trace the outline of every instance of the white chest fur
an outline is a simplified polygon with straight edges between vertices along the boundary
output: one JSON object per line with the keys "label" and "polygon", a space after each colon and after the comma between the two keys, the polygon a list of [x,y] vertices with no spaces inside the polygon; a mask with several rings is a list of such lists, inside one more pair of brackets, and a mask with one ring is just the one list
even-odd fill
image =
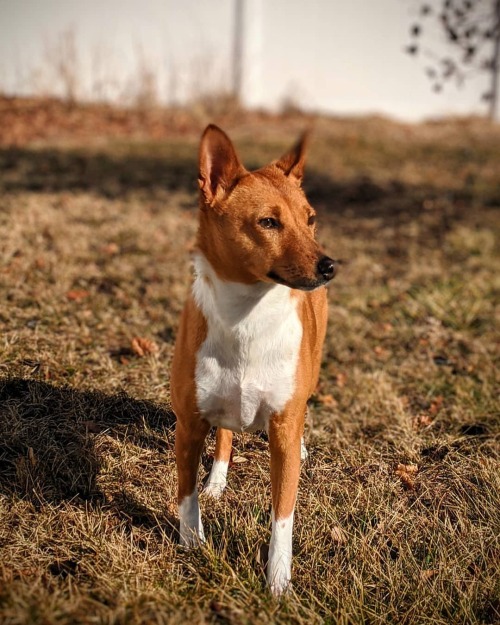
{"label": "white chest fur", "polygon": [[290,289],[284,286],[264,283],[250,285],[221,281],[203,255],[198,255],[195,259],[196,278],[193,287],[193,297],[207,321],[207,337],[198,350],[195,374],[198,410],[212,425],[238,432],[267,428],[270,415],[283,409],[294,392],[296,370],[302,335],[302,326],[296,310],[297,298],[291,297]]}

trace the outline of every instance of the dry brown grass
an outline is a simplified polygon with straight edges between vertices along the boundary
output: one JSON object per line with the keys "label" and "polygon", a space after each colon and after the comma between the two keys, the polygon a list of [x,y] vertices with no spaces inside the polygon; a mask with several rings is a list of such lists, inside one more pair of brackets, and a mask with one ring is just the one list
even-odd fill
{"label": "dry brown grass", "polygon": [[[346,260],[330,291],[330,321],[320,386],[312,402],[312,421],[308,433],[310,457],[303,467],[296,519],[293,593],[279,604],[268,596],[258,558],[259,547],[269,539],[269,485],[267,444],[264,436],[237,436],[235,449],[244,460],[231,467],[227,492],[218,503],[202,502],[208,545],[188,554],[177,545],[172,415],[169,411],[168,372],[177,321],[189,283],[188,251],[196,229],[195,135],[153,143],[111,141],[62,147],[44,143],[0,151],[4,174],[0,182],[0,327],[0,621],[5,624],[292,623],[497,623],[500,618],[499,420],[495,369],[499,274],[497,249],[500,165],[495,157],[500,131],[476,121],[408,126],[375,120],[318,120],[310,161],[309,191],[320,212],[321,238],[332,255]],[[262,163],[283,149],[303,122],[296,118],[232,126],[247,163]],[[213,439],[204,457],[202,475],[209,469]]]}

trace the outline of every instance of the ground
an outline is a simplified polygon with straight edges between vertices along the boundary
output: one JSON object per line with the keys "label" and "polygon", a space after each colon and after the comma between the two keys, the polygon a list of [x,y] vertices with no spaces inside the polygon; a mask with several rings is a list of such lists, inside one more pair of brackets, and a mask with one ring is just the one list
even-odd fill
{"label": "ground", "polygon": [[[33,104],[0,102],[7,125],[0,134],[0,518],[0,621],[7,624],[292,623],[392,624],[496,623],[500,621],[500,506],[498,370],[498,330],[500,167],[500,128],[472,119],[405,125],[382,119],[316,119],[305,186],[319,215],[320,238],[329,254],[344,261],[329,290],[329,326],[319,387],[312,399],[307,434],[309,456],[302,468],[294,535],[293,590],[279,603],[268,596],[263,573],[263,555],[270,533],[269,456],[265,435],[237,435],[227,491],[217,503],[201,498],[207,545],[189,553],[178,546],[173,444],[175,418],[169,409],[169,369],[178,319],[190,282],[189,253],[196,229],[196,155],[198,134],[206,121],[220,121],[234,138],[246,164],[254,167],[280,155],[311,120],[296,114],[286,117],[232,115],[220,120],[145,113],[114,126],[108,118],[127,114],[41,105],[45,118]],[[202,480],[211,462],[213,436],[202,461]]]}

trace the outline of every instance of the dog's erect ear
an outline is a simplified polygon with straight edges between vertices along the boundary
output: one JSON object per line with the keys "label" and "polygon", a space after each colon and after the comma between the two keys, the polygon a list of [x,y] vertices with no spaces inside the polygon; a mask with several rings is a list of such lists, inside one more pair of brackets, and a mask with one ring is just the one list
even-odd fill
{"label": "dog's erect ear", "polygon": [[277,161],[274,164],[285,173],[284,174],[299,185],[301,184],[303,176],[305,163],[305,154],[309,139],[309,132],[305,131],[293,148],[285,154]]}
{"label": "dog's erect ear", "polygon": [[202,135],[199,152],[199,171],[198,182],[206,204],[212,206],[217,199],[221,199],[224,195],[246,171],[239,159],[232,143],[228,136],[216,125],[209,124]]}

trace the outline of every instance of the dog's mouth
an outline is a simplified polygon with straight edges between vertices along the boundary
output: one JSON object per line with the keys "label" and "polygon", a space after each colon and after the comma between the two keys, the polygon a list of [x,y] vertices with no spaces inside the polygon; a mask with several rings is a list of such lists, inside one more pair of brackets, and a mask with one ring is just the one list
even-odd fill
{"label": "dog's mouth", "polygon": [[294,281],[293,283],[286,280],[273,271],[270,271],[266,276],[278,284],[286,286],[290,288],[299,290],[308,291],[312,291],[326,284],[330,281],[324,278],[312,280],[304,280]]}

